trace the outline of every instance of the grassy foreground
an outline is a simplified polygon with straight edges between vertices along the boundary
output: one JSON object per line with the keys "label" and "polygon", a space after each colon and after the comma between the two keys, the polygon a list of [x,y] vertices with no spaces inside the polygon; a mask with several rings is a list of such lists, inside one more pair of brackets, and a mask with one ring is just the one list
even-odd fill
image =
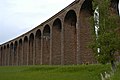
{"label": "grassy foreground", "polygon": [[[100,76],[100,72],[101,73],[105,71],[109,71],[110,69],[111,68],[107,65],[80,65],[64,66],[42,66],[38,65],[40,66],[22,66],[14,67],[16,66],[6,67],[0,67],[0,80],[101,80]],[[111,77],[114,78],[111,80],[120,80],[120,73],[119,75],[120,67],[118,72],[116,72],[115,77]]]}

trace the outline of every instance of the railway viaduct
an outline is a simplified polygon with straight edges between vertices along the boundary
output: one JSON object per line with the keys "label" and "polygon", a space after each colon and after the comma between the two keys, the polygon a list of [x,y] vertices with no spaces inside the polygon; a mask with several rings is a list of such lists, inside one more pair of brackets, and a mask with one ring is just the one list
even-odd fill
{"label": "railway viaduct", "polygon": [[[75,1],[53,16],[47,20],[28,32],[12,40],[0,45],[0,65],[3,66],[23,65],[69,65],[74,64],[91,63],[95,63],[92,52],[90,51],[92,50],[87,47],[88,44],[91,40],[90,25],[89,21],[89,17],[93,16],[92,4],[92,0],[75,0]],[[115,13],[119,12],[118,11],[117,4],[118,6],[118,0],[112,0],[111,3],[111,8],[113,8]]]}

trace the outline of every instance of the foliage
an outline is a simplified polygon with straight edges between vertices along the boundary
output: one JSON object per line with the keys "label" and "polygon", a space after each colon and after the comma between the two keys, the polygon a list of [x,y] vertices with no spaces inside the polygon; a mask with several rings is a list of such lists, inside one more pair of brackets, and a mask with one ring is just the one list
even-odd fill
{"label": "foliage", "polygon": [[[92,20],[91,25],[92,23],[92,34],[94,31],[94,35],[93,39],[94,38],[92,43],[91,46],[92,49],[95,54],[95,56],[99,62],[105,64],[112,61],[115,61],[115,56],[114,56],[117,51],[120,50],[120,36],[117,31],[120,27],[119,26],[119,16],[115,14],[112,13],[112,9],[113,10],[111,6],[110,8],[111,3],[109,2],[112,0],[93,0],[93,7],[94,11],[95,9],[98,5],[99,9],[99,28],[98,37],[96,40],[95,30],[94,25],[95,27],[95,22]],[[100,48],[100,52],[97,51],[98,48]],[[90,18],[92,19],[94,18]]]}

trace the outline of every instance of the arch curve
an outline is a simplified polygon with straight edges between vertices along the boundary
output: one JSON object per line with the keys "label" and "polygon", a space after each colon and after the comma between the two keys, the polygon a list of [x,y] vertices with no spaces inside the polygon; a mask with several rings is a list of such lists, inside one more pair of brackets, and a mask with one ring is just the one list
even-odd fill
{"label": "arch curve", "polygon": [[[82,5],[80,9],[79,16],[79,25],[78,29],[79,33],[79,42],[78,40],[79,44],[77,44],[81,46],[79,46],[79,50],[78,53],[79,51],[78,55],[79,53],[78,59],[79,57],[78,62],[79,64],[86,63],[86,62],[93,63],[94,59],[92,54],[91,49],[90,49],[87,47],[86,47],[89,43],[91,40],[92,36],[90,30],[91,32],[90,23],[90,17],[93,16],[92,0],[84,0],[84,3],[83,1]],[[89,55],[91,56],[88,56]]]}
{"label": "arch curve", "polygon": [[60,19],[59,18],[55,19],[55,21],[53,22],[52,31],[52,56],[51,54],[52,58],[51,57],[52,61],[51,59],[52,63],[52,64],[56,65],[60,65],[61,63],[61,36],[62,24]]}
{"label": "arch curve", "polygon": [[71,26],[75,26],[76,27],[77,20],[77,16],[75,11],[73,10],[69,10],[66,15],[64,19],[64,22],[71,25]]}
{"label": "arch curve", "polygon": [[2,57],[3,58],[2,65],[5,66],[6,62],[5,64],[6,60],[6,45],[4,43],[3,47],[3,51],[1,52],[3,52]]}
{"label": "arch curve", "polygon": [[14,65],[17,65],[18,61],[17,57],[18,59],[18,41],[15,41],[14,46]]}
{"label": "arch curve", "polygon": [[50,32],[50,27],[47,23],[47,25],[45,25],[43,32],[43,40],[42,53],[43,51],[42,56],[42,64],[48,65],[49,63],[50,65],[50,34],[51,30]]}
{"label": "arch curve", "polygon": [[9,65],[13,65],[13,61],[14,57],[13,59],[14,53],[14,46],[12,41],[10,44],[10,55],[9,62],[10,60],[9,64],[10,63]]}
{"label": "arch curve", "polygon": [[23,40],[21,39],[19,39],[19,45],[18,58],[18,65],[22,65],[23,63]]}
{"label": "arch curve", "polygon": [[27,41],[29,41],[27,36],[25,36],[24,39],[23,52],[23,62],[24,60],[23,65],[28,65],[28,60],[29,48],[29,42]]}
{"label": "arch curve", "polygon": [[118,4],[119,6],[119,0],[111,0],[111,2],[110,7],[114,9],[112,9],[113,13],[114,13],[118,15],[119,15],[119,11],[120,13],[119,9]]}
{"label": "arch curve", "polygon": [[50,34],[50,27],[47,23],[47,25],[45,25],[43,32],[43,36],[48,36],[49,38]]}
{"label": "arch curve", "polygon": [[59,18],[55,19],[55,21],[53,23],[53,29],[54,27],[59,31],[61,31],[62,27],[62,24],[60,19]]}
{"label": "arch curve", "polygon": [[35,62],[35,40],[34,42],[35,38],[33,33],[31,33],[29,37],[29,54],[28,63],[29,65],[33,65]]}
{"label": "arch curve", "polygon": [[28,42],[28,37],[26,35],[24,38],[24,42]]}
{"label": "arch curve", "polygon": [[64,32],[64,64],[76,64],[77,62],[76,58],[77,52],[77,38],[76,27],[77,19],[76,12],[73,10],[69,10],[66,14],[66,15],[64,19],[64,28],[63,26]]}
{"label": "arch curve", "polygon": [[3,46],[1,46],[0,51],[0,64],[2,67],[3,56],[2,57],[3,53]]}
{"label": "arch curve", "polygon": [[10,46],[11,45],[7,44],[7,49],[6,60],[6,65],[9,65],[9,58],[10,50]]}
{"label": "arch curve", "polygon": [[42,62],[41,57],[42,56],[41,49],[41,30],[39,28],[36,32],[35,39],[35,48],[36,46],[35,51],[36,51],[35,56],[35,64],[41,64],[41,60]]}

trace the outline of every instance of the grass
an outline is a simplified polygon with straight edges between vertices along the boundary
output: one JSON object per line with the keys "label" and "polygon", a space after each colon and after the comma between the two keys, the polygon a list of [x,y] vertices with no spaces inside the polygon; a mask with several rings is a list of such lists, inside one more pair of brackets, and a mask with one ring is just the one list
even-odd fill
{"label": "grass", "polygon": [[[110,71],[110,69],[109,65],[102,65],[96,64],[98,65],[73,65],[69,66],[71,65],[63,66],[48,66],[44,65],[40,66],[41,65],[35,66],[18,66],[16,67],[17,66],[5,67],[0,67],[0,80],[101,80],[100,77],[100,73],[102,73],[106,71]],[[120,80],[119,76],[120,76],[119,72],[120,71],[120,67],[119,70],[119,71],[115,74],[115,78],[113,77],[112,76],[112,80]]]}

